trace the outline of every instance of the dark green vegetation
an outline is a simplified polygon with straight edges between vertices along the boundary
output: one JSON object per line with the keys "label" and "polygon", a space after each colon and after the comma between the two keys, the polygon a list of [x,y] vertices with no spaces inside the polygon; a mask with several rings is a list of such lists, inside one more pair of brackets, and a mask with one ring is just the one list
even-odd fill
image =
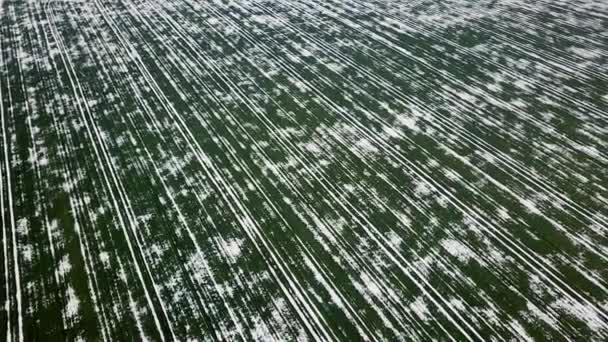
{"label": "dark green vegetation", "polygon": [[608,7],[604,1],[438,1],[322,1],[304,0],[188,1],[30,1],[2,0],[0,14],[0,202],[2,226],[0,333],[10,341],[119,340],[433,340],[604,340],[608,338],[608,59]]}

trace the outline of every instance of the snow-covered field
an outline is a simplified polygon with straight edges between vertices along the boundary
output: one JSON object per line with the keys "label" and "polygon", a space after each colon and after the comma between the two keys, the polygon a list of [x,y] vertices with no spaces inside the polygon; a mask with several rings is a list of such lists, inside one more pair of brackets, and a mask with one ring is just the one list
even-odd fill
{"label": "snow-covered field", "polygon": [[0,204],[2,224],[0,338],[7,341],[256,340],[268,341],[593,340],[608,340],[608,3],[604,0],[206,0],[0,0]]}

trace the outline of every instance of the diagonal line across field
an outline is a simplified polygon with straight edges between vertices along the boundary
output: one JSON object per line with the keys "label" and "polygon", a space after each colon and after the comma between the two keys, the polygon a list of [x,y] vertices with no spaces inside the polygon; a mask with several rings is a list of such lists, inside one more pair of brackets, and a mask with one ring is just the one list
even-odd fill
{"label": "diagonal line across field", "polygon": [[2,239],[0,332],[4,341],[48,341],[185,340],[246,341],[607,340],[608,333],[608,4],[602,1],[452,0],[407,1],[387,0],[257,0],[163,1],[1,0],[0,5],[0,197]]}

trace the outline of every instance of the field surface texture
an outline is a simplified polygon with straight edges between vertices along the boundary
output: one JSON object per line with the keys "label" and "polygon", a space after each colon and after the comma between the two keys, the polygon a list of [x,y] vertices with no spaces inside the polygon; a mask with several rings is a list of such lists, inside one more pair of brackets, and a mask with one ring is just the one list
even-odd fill
{"label": "field surface texture", "polygon": [[1,211],[0,334],[1,341],[124,341],[139,340],[270,341],[386,341],[549,340],[607,341],[608,333],[608,2],[604,0],[281,0],[114,0],[0,0],[0,207]]}

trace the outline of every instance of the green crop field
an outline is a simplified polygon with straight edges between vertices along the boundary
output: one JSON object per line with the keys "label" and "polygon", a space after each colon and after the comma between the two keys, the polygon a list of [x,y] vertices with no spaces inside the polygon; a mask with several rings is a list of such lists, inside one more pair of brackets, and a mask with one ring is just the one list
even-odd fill
{"label": "green crop field", "polygon": [[0,340],[10,342],[37,341],[499,341],[507,340],[608,341],[608,0],[585,0],[0,0],[0,200],[2,247],[0,262]]}

